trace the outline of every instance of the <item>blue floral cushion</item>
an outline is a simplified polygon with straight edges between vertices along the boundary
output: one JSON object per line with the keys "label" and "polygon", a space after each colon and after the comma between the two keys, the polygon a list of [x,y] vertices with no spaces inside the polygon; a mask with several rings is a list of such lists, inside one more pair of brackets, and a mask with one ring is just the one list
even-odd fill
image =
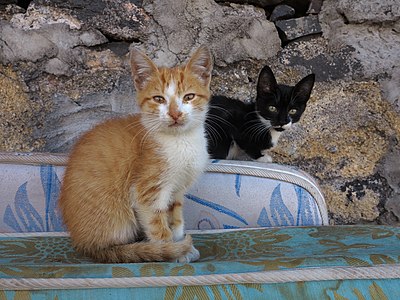
{"label": "blue floral cushion", "polygon": [[[209,164],[207,171],[187,193],[184,211],[186,229],[193,230],[253,227],[323,225],[327,224],[327,213],[324,199],[315,182],[306,174],[292,168],[270,164],[250,162],[214,161]],[[0,163],[0,232],[59,232],[66,231],[57,204],[64,167],[46,164],[34,164],[14,163]]]}

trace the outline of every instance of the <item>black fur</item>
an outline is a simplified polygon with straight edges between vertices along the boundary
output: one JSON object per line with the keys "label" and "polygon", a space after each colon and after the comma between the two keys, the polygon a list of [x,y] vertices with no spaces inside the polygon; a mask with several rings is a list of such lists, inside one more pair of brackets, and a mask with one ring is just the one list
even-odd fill
{"label": "black fur", "polygon": [[[315,79],[315,75],[311,74],[305,77],[294,86],[278,85],[271,69],[266,65],[261,71],[258,78],[257,87],[257,94],[255,102],[247,103],[234,99],[223,96],[213,96],[210,102],[210,108],[206,122],[208,143],[208,151],[211,157],[217,159],[226,159],[233,141],[253,159],[257,159],[263,156],[262,151],[269,148],[274,147],[271,136],[271,129],[280,132],[286,130],[282,126],[292,123],[298,122],[306,107],[307,102],[311,94]],[[275,107],[276,111],[271,111],[271,107]]]}

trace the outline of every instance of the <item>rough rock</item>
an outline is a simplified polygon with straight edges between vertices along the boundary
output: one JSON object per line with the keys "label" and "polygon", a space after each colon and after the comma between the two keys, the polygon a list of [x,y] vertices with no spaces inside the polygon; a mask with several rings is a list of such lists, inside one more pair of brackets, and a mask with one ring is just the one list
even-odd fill
{"label": "rough rock", "polygon": [[364,1],[342,0],[337,1],[337,11],[345,18],[347,22],[352,23],[384,23],[388,22],[390,23],[395,22],[400,20],[400,6],[398,0],[370,0]]}
{"label": "rough rock", "polygon": [[400,113],[400,68],[396,68],[391,75],[391,77],[387,78],[382,78],[378,81],[380,82],[384,98],[388,100],[389,102],[393,104],[396,109],[397,112]]}
{"label": "rough rock", "polygon": [[[370,0],[358,2],[342,0],[339,1],[325,0],[320,15],[320,20],[323,31],[323,35],[328,42],[329,47],[333,52],[345,48],[353,49],[353,60],[361,66],[362,71],[352,78],[357,80],[372,79],[377,80],[381,84],[380,88],[384,99],[393,104],[392,109],[399,114],[400,110],[400,61],[399,57],[400,41],[400,20],[399,13],[400,7],[396,1],[390,0],[378,1]],[[396,199],[398,194],[389,197],[388,203],[385,207],[389,209],[387,214],[388,221],[392,222],[392,214],[395,214],[398,218],[398,213],[389,212],[396,210],[394,205],[399,202]],[[400,168],[399,163],[395,163],[395,168]]]}
{"label": "rough rock", "polygon": [[278,20],[282,20],[289,19],[295,15],[295,10],[291,6],[285,5],[277,5],[273,10],[270,16],[270,21],[274,22]]}
{"label": "rough rock", "polygon": [[279,20],[274,23],[279,30],[281,39],[285,42],[291,41],[298,38],[314,34],[318,34],[322,33],[321,27],[318,20],[318,16],[311,15],[305,17],[286,20]]}
{"label": "rough rock", "polygon": [[214,67],[211,85],[211,90],[214,95],[223,95],[237,99],[246,102],[252,101],[255,97],[256,85],[259,73],[264,64],[260,62],[255,62],[251,64],[247,62],[241,62],[236,64],[232,64],[228,67]]}
{"label": "rough rock", "polygon": [[58,58],[51,58],[46,64],[44,68],[44,69],[47,73],[60,76],[61,75],[72,75],[72,71],[70,70],[70,66],[65,62],[61,60]]}
{"label": "rough rock", "polygon": [[0,2],[0,6],[1,5],[16,4],[17,2],[17,0],[1,0]]}
{"label": "rough rock", "polygon": [[[163,1],[156,0],[144,6],[145,10],[151,15],[154,21],[148,26],[146,42],[144,46],[148,53],[154,53],[154,58],[157,63],[172,65],[184,61],[192,50],[202,44],[210,46],[214,56],[216,65],[223,66],[232,63],[250,59],[266,59],[275,55],[280,49],[280,41],[272,22],[266,20],[264,11],[251,6],[244,6],[232,4],[228,6],[221,6],[210,0],[205,0],[189,2],[183,0],[173,1],[167,7]],[[160,32],[160,35],[154,35],[154,32]]]}
{"label": "rough rock", "polygon": [[[149,17],[141,7],[142,0],[101,0],[97,1],[83,0],[78,1],[74,0],[34,0],[31,4],[28,10],[32,9],[38,13],[32,14],[32,22],[37,22],[34,20],[39,18],[34,16],[38,14],[40,19],[45,19],[49,18],[51,22],[64,22],[69,19],[73,19],[70,24],[79,27],[83,26],[97,29],[110,39],[132,41],[138,38],[142,35],[142,31],[146,26]],[[50,10],[49,14],[45,10]],[[45,21],[47,24],[50,21]]]}
{"label": "rough rock", "polygon": [[[337,81],[333,83],[325,83],[317,84],[313,92],[313,96],[300,122],[292,129],[284,134],[273,154],[277,162],[296,165],[318,178],[327,197],[327,203],[333,219],[338,223],[352,223],[358,220],[373,221],[378,217],[381,208],[390,197],[399,197],[400,193],[391,187],[399,182],[388,183],[384,176],[383,169],[376,168],[390,151],[400,151],[399,145],[390,145],[389,140],[400,140],[400,116],[396,114],[390,104],[381,98],[379,86],[374,82],[357,82]],[[392,171],[386,171],[395,176],[399,169],[397,164]]]}
{"label": "rough rock", "polygon": [[296,13],[295,16],[296,18],[305,16],[310,4],[310,0],[285,0],[281,3],[287,5],[288,5],[294,8]]}
{"label": "rough rock", "polygon": [[390,214],[394,215],[395,218],[400,219],[400,173],[399,160],[400,154],[399,143],[399,139],[393,138],[389,141],[390,145],[388,153],[379,166],[379,170],[387,181],[387,183],[394,192],[388,196],[387,200],[384,205],[390,218]]}
{"label": "rough rock", "polygon": [[26,10],[15,4],[10,4],[2,6],[0,3],[0,20],[4,20],[9,21],[11,20],[13,15],[18,13],[22,13]]}
{"label": "rough rock", "polygon": [[3,67],[0,63],[0,149],[3,151],[32,151],[41,147],[45,143],[43,138],[37,139],[33,138],[34,129],[43,126],[44,115],[49,111],[49,107],[39,101],[31,101],[28,91],[28,88],[20,75],[10,67]]}
{"label": "rough rock", "polygon": [[[25,99],[13,102],[26,103],[24,113],[30,121],[38,119],[34,127],[18,114],[3,114],[1,118],[3,124],[9,124],[5,127],[15,132],[14,137],[6,139],[9,144],[0,146],[1,150],[37,150],[54,152],[67,151],[80,134],[102,120],[118,115],[135,111],[133,88],[127,67],[125,53],[121,56],[106,48],[100,49],[108,40],[100,31],[80,23],[72,16],[59,8],[47,7],[47,12],[42,20],[38,15],[45,10],[30,10],[24,15],[14,14],[9,23],[3,21],[0,44],[12,46],[0,48],[0,62],[11,63],[22,72],[19,77],[24,79],[18,84],[25,86],[26,94],[18,94],[9,99]],[[4,95],[14,95],[15,84],[7,83],[2,86]],[[35,103],[42,103],[46,108],[39,117]],[[28,138],[38,141],[33,144]],[[9,111],[15,110],[12,106]],[[21,125],[23,129],[18,129]]]}
{"label": "rough rock", "polygon": [[27,60],[35,62],[46,57],[54,57],[57,53],[57,48],[55,44],[43,36],[36,32],[29,32],[13,27],[7,22],[0,20],[0,61],[4,63],[8,63],[20,60]]}
{"label": "rough rock", "polygon": [[324,0],[311,0],[307,11],[307,14],[316,14],[320,13],[322,6]]}
{"label": "rough rock", "polygon": [[80,134],[103,120],[125,114],[133,113],[137,111],[134,100],[135,94],[125,57],[120,57],[108,50],[96,51],[85,50],[83,57],[85,57],[84,66],[72,76],[59,80],[51,75],[43,76],[30,82],[29,86],[36,86],[40,97],[52,102],[52,109],[51,113],[46,114],[45,126],[35,132],[35,137],[46,137],[46,143],[41,151],[58,152],[65,152],[70,148]]}
{"label": "rough rock", "polygon": [[364,70],[360,62],[355,57],[354,48],[350,46],[345,46],[341,48],[333,49],[329,46],[329,41],[322,37],[319,37],[308,41],[295,41],[289,44],[280,52],[277,60],[269,60],[270,64],[276,66],[277,72],[280,72],[284,70],[303,70],[303,74],[316,73],[316,81],[330,81],[339,79],[350,80],[355,79],[360,77]]}
{"label": "rough rock", "polygon": [[262,7],[273,6],[278,4],[284,1],[285,0],[228,0],[230,1],[222,0],[216,0],[216,2],[220,3],[224,3],[228,2],[233,3],[245,5],[243,4],[250,4],[255,6]]}
{"label": "rough rock", "polygon": [[328,39],[332,47],[337,48],[337,45],[341,45],[341,47],[352,46],[355,50],[355,58],[360,61],[364,68],[364,78],[371,78],[379,74],[388,73],[392,73],[396,68],[400,67],[400,61],[398,58],[398,50],[400,46],[400,35],[396,33],[390,28],[382,27],[372,31],[371,28],[366,27],[360,28],[356,25],[347,25],[346,27],[338,28],[333,36],[331,34]]}
{"label": "rough rock", "polygon": [[[386,24],[367,24],[363,26],[353,23],[346,17],[345,21],[340,11],[348,3],[354,4],[354,1],[347,1],[325,0],[320,16],[320,20],[324,36],[329,42],[331,48],[335,49],[349,46],[355,48],[354,57],[364,66],[364,78],[372,78],[377,75],[387,73],[390,77],[392,72],[400,67],[399,53],[400,43],[400,34],[394,30],[392,23]],[[377,1],[370,0],[360,2],[354,7],[361,7],[362,11],[362,15],[368,16],[376,13],[381,14],[385,14],[385,7],[397,1],[388,0],[384,1]],[[391,10],[396,15],[400,5],[393,5]],[[383,18],[382,23],[386,22],[387,18]],[[389,19],[397,19],[391,17]]]}
{"label": "rough rock", "polygon": [[[44,151],[57,152],[64,152],[71,147],[81,133],[88,130],[96,124],[107,119],[123,115],[137,111],[134,100],[135,95],[130,76],[122,76],[118,77],[102,70],[93,75],[99,76],[99,82],[93,85],[93,88],[83,92],[82,86],[90,86],[92,78],[89,74],[84,74],[74,79],[69,80],[62,88],[62,92],[55,93],[53,99],[53,108],[52,113],[46,116],[45,125],[43,130],[36,132],[38,137],[46,135],[46,145],[43,146]],[[103,84],[105,88],[99,89],[97,85]],[[67,87],[71,87],[70,93],[67,93]],[[74,85],[80,81],[80,86]]]}
{"label": "rough rock", "polygon": [[82,61],[81,50],[77,46],[92,46],[105,43],[107,40],[101,33],[95,30],[91,30],[81,33],[69,29],[67,25],[60,23],[44,26],[39,29],[26,30],[17,27],[18,25],[13,26],[6,22],[0,20],[1,27],[0,32],[0,61],[4,63],[10,63],[18,61],[30,61],[35,62],[47,59],[51,59],[44,68],[48,72],[56,75],[71,74],[70,68],[74,67]]}
{"label": "rough rock", "polygon": [[80,21],[66,11],[64,11],[56,7],[36,5],[32,2],[26,11],[27,12],[16,14],[12,17],[11,22],[15,27],[26,30],[33,29],[38,29],[44,26],[51,24],[64,24],[68,25],[70,29],[80,29],[82,25]]}
{"label": "rough rock", "polygon": [[216,0],[216,2],[226,5],[232,3],[244,5],[248,4],[253,5],[257,7],[263,8],[266,10],[266,14],[269,15],[274,10],[275,6],[280,4],[287,5],[295,9],[295,17],[300,17],[305,15],[308,8],[310,4],[310,0]]}

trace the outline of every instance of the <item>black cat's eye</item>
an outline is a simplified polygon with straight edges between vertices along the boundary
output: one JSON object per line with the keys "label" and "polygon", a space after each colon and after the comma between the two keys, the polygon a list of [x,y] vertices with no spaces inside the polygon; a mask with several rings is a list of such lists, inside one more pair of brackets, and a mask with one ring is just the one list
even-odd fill
{"label": "black cat's eye", "polygon": [[188,93],[190,94],[186,94],[183,99],[185,102],[188,102],[194,99],[195,95],[194,93]]}
{"label": "black cat's eye", "polygon": [[297,113],[297,109],[290,109],[289,112],[290,115],[293,115]]}
{"label": "black cat's eye", "polygon": [[164,97],[160,96],[154,96],[153,99],[154,101],[160,104],[166,103],[166,99],[165,101]]}
{"label": "black cat's eye", "polygon": [[275,112],[274,113],[278,111],[278,109],[274,106],[268,106],[268,110],[271,112]]}

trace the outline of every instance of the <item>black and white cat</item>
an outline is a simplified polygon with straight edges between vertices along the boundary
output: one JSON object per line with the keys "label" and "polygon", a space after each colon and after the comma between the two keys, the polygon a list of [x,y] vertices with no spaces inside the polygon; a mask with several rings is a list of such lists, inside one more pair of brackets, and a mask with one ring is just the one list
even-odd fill
{"label": "black and white cat", "polygon": [[223,96],[213,96],[210,102],[210,107],[206,123],[207,125],[208,151],[212,159],[243,159],[243,152],[253,160],[268,162],[273,161],[266,151],[275,146],[282,132],[290,128],[292,124],[298,122],[305,109],[314,85],[315,75],[311,74],[303,78],[294,86],[278,85],[271,69],[266,65],[259,74],[257,85],[257,94],[255,102],[247,103]]}

